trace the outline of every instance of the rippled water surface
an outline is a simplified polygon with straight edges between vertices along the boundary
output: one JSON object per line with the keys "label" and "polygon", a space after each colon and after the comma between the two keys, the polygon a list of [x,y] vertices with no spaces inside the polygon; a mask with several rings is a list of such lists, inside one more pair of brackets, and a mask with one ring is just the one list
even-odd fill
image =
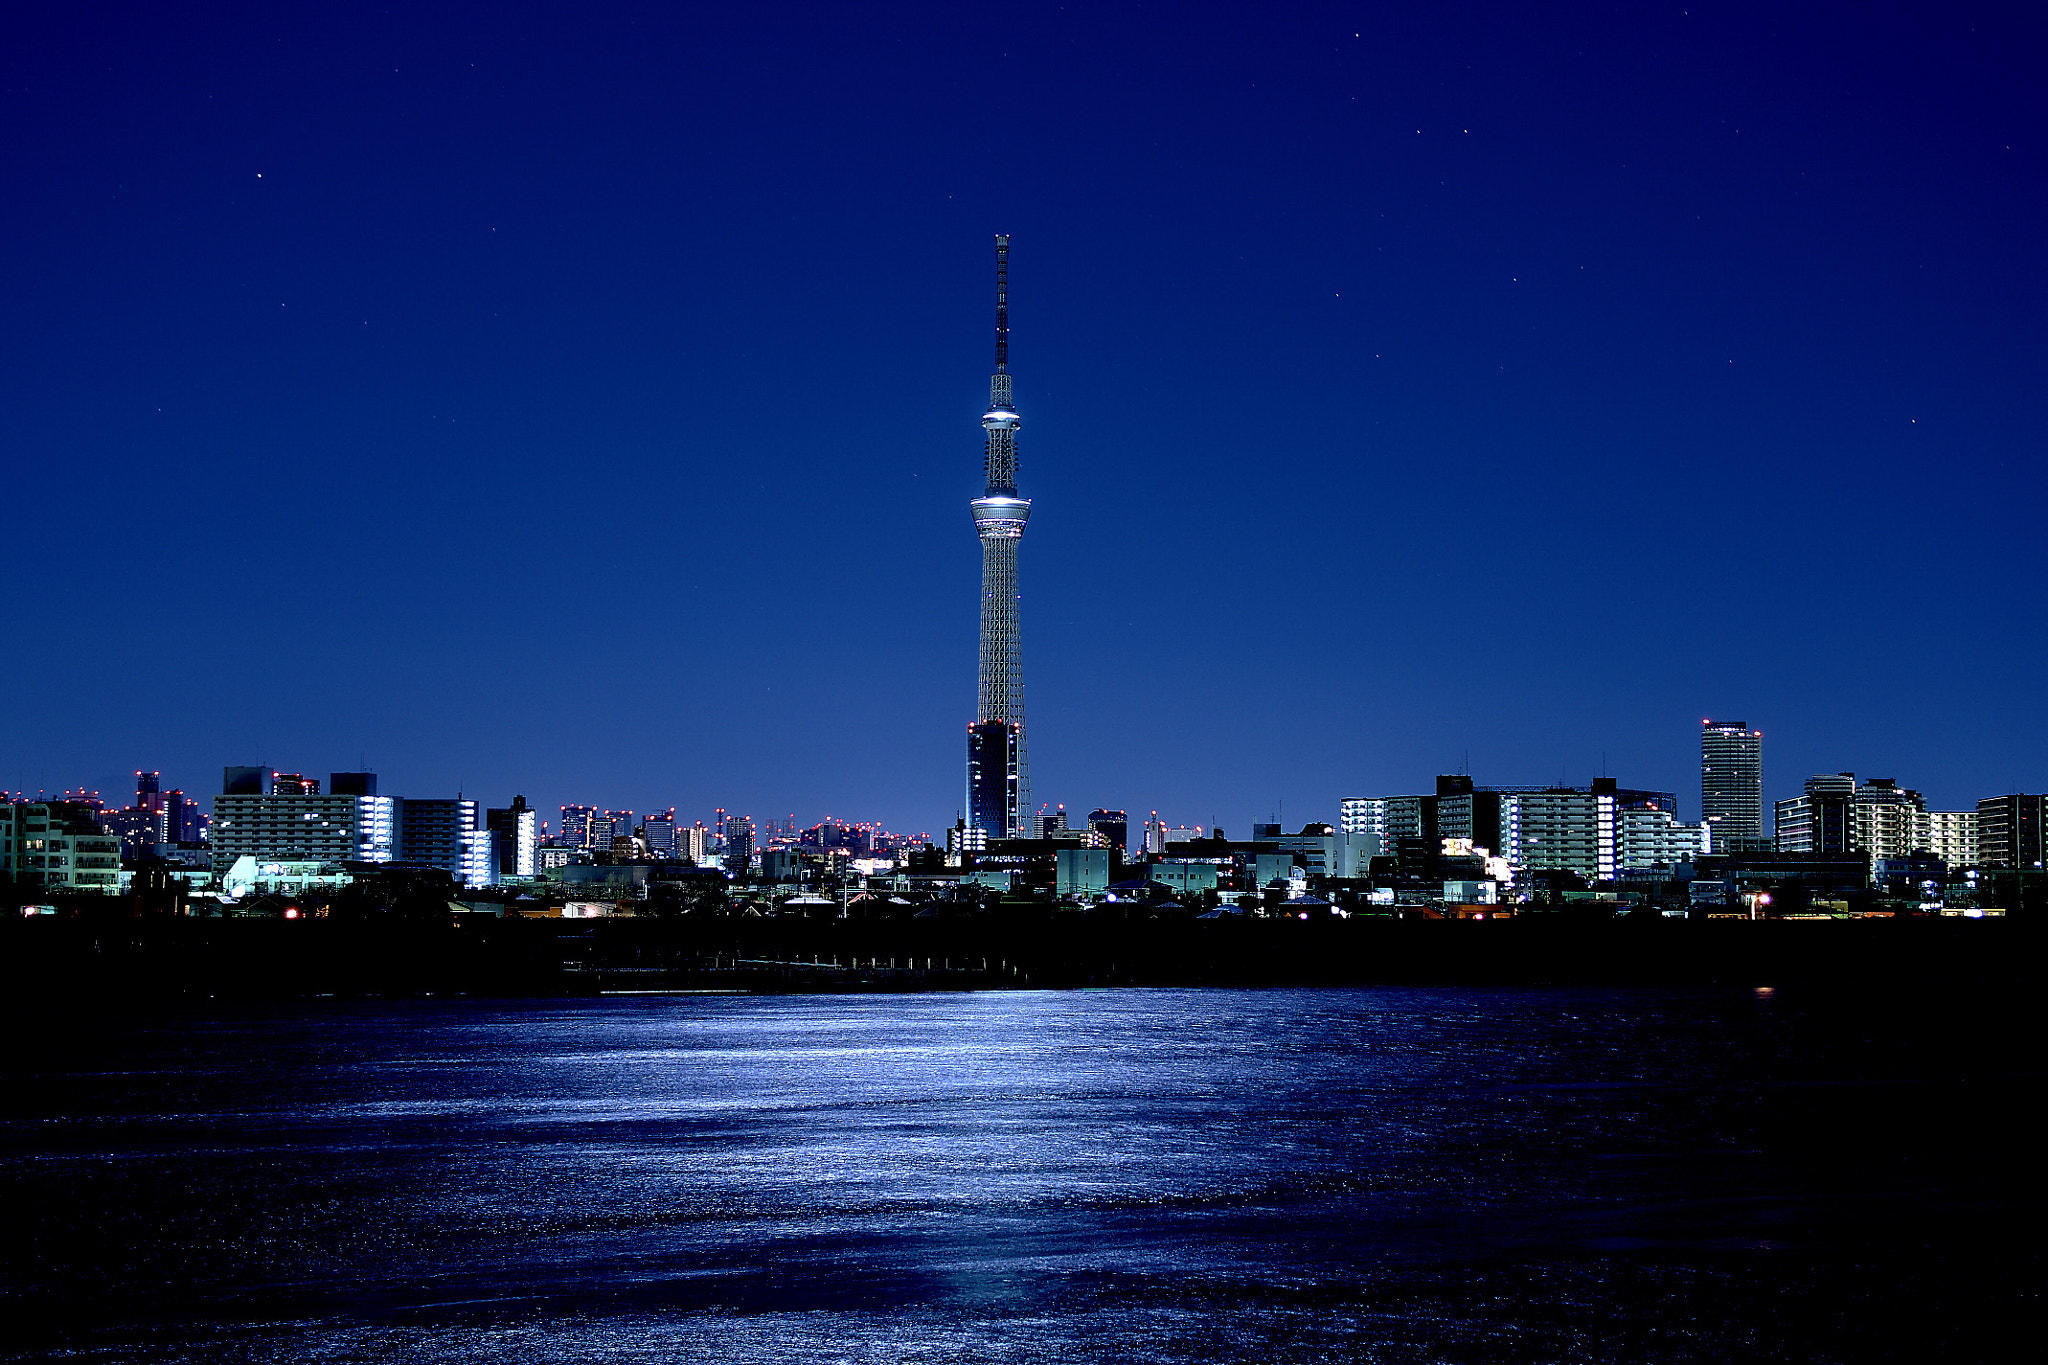
{"label": "rippled water surface", "polygon": [[676,997],[522,1004],[431,1001],[54,1022],[14,1039],[0,1158],[5,1358],[166,1361],[731,1359],[769,1361],[1641,1361],[1999,1359],[2038,1308],[2036,1153],[2020,1130],[2040,1077],[1979,1045],[1992,1024],[1934,1004],[1661,992],[1403,990],[1132,991],[849,997]]}

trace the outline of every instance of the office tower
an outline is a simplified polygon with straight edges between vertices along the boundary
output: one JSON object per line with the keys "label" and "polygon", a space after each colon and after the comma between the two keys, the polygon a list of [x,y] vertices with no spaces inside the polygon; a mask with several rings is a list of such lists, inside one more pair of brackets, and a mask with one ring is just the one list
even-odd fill
{"label": "office tower", "polygon": [[486,813],[486,826],[493,836],[497,869],[500,876],[531,877],[537,875],[538,823],[536,811],[529,807],[523,795],[516,795],[510,808],[490,808]]}
{"label": "office tower", "polygon": [[103,832],[118,838],[122,856],[133,858],[149,855],[156,845],[167,841],[163,813],[133,806],[117,810],[97,812],[97,825]]}
{"label": "office tower", "polygon": [[1141,847],[1144,853],[1157,855],[1164,852],[1166,827],[1155,809],[1144,823]]}
{"label": "office tower", "polygon": [[649,853],[659,859],[672,861],[678,854],[678,836],[680,832],[674,807],[666,811],[649,814],[643,825],[645,842]]}
{"label": "office tower", "polygon": [[1090,812],[1087,818],[1087,829],[1102,836],[1104,840],[1121,857],[1127,846],[1128,824],[1127,815],[1124,810],[1097,809]]}
{"label": "office tower", "polygon": [[377,796],[377,780],[374,772],[334,772],[329,774],[329,793],[342,795]]}
{"label": "office tower", "polygon": [[1709,827],[1713,850],[1721,851],[1735,838],[1761,839],[1763,835],[1763,784],[1761,770],[1761,732],[1748,729],[1743,721],[1703,721],[1701,744],[1702,760],[1702,823]]}
{"label": "office tower", "polygon": [[594,807],[580,805],[564,805],[560,807],[561,819],[559,842],[563,846],[579,849],[592,847],[592,817],[597,813]]}
{"label": "office tower", "polygon": [[181,843],[193,843],[202,840],[204,829],[204,817],[199,810],[199,803],[191,799],[179,788],[162,794],[166,842]]}
{"label": "office tower", "polygon": [[635,826],[633,811],[594,811],[589,818],[589,849],[621,852],[621,840],[625,840],[624,851],[630,852]]}
{"label": "office tower", "polygon": [[135,807],[142,810],[159,811],[163,809],[163,804],[159,770],[146,772],[138,770],[136,774],[136,794]]}
{"label": "office tower", "polygon": [[1016,435],[1021,423],[1012,403],[1012,377],[1008,368],[1007,268],[1009,237],[1000,234],[996,240],[997,288],[995,371],[991,378],[989,407],[981,419],[985,434],[985,494],[969,504],[983,551],[977,717],[968,728],[967,823],[993,837],[1029,837],[1030,801],[1020,637],[1017,548],[1029,517],[1031,502],[1018,496]]}
{"label": "office tower", "polygon": [[712,852],[712,832],[699,820],[682,832],[682,853],[688,860],[701,866],[708,862]]}
{"label": "office tower", "polygon": [[320,794],[320,780],[297,774],[271,773],[269,788],[272,795],[301,795],[312,796]]}
{"label": "office tower", "polygon": [[724,816],[724,868],[730,875],[744,876],[750,871],[754,849],[754,833],[752,819],[740,816]]}
{"label": "office tower", "polygon": [[2048,805],[2048,798],[2038,794],[2010,794],[1980,800],[1977,804],[1977,834],[1980,865],[1987,868],[2010,869],[2034,869],[2044,866],[2044,805]]}
{"label": "office tower", "polygon": [[260,795],[265,793],[268,774],[265,769],[258,767],[236,766],[223,768],[222,795]]}

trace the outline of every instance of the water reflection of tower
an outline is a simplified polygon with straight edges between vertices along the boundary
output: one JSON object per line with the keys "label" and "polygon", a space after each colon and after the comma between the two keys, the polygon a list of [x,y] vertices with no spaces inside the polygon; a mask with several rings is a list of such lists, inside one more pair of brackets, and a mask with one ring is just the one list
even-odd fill
{"label": "water reflection of tower", "polygon": [[977,715],[968,728],[967,783],[967,824],[993,837],[1029,837],[1030,796],[1020,647],[1017,548],[1029,517],[1031,502],[1018,496],[1016,434],[1022,422],[1012,404],[1012,378],[1008,369],[1007,268],[1009,237],[998,234],[995,372],[991,378],[989,407],[981,419],[985,434],[985,494],[969,504],[983,551]]}

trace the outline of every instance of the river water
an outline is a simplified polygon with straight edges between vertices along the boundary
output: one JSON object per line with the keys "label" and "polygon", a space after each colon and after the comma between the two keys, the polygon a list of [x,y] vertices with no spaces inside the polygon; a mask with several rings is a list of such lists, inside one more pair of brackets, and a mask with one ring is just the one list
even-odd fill
{"label": "river water", "polygon": [[666,997],[514,1003],[427,1000],[15,1022],[0,1118],[0,1359],[158,1361],[1745,1361],[2000,1359],[2038,1311],[2040,1184],[2026,1117],[2040,1077],[1984,1036],[2006,1025],[1966,1004],[1797,999],[1793,993],[1400,989],[1298,991],[1138,990],[847,997]]}

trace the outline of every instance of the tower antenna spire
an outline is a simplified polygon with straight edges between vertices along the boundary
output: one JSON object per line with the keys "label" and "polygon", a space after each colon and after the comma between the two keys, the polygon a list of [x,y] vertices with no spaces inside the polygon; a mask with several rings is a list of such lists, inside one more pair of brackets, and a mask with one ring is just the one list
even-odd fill
{"label": "tower antenna spire", "polygon": [[997,374],[1007,373],[1009,330],[1007,290],[1007,275],[1009,240],[1008,234],[1000,234],[995,237],[996,247],[997,272],[995,346],[995,370]]}

